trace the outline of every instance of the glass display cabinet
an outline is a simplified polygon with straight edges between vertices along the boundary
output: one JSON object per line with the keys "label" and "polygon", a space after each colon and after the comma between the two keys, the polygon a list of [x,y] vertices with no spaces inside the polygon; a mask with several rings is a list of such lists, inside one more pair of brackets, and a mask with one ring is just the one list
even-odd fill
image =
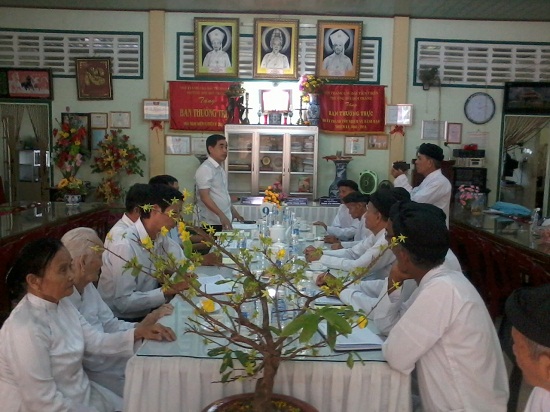
{"label": "glass display cabinet", "polygon": [[306,197],[310,201],[317,197],[317,181],[318,127],[290,126],[244,125],[225,125],[225,135],[228,143],[229,151],[225,166],[228,174],[229,194],[239,197],[246,196],[262,196],[266,188],[276,182],[281,182],[284,193],[292,197]]}

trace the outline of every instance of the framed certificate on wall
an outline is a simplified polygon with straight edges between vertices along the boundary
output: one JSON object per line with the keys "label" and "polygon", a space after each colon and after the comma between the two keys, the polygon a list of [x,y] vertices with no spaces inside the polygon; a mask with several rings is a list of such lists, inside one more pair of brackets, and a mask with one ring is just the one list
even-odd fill
{"label": "framed certificate on wall", "polygon": [[396,105],[390,105],[386,106],[385,125],[401,125],[408,126],[412,125],[412,104],[400,104]]}

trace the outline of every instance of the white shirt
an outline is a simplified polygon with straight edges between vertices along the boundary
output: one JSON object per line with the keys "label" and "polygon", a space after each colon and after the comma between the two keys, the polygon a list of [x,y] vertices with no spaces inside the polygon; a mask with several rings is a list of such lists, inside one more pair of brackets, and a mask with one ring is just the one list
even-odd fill
{"label": "white shirt", "polygon": [[210,72],[222,73],[226,71],[227,68],[231,67],[231,63],[228,55],[225,51],[221,50],[217,51],[213,50],[208,52],[203,62],[203,66],[208,68]]}
{"label": "white shirt", "polygon": [[350,58],[343,53],[339,54],[333,53],[325,58],[323,62],[323,69],[327,70],[331,75],[340,75],[342,76],[346,74],[346,72],[353,70],[353,66]]}
{"label": "white shirt", "polygon": [[[209,156],[198,168],[195,175],[196,186],[198,190],[205,189],[209,189],[210,197],[227,218],[232,221],[231,204],[231,200],[228,189],[228,184],[227,175],[222,166]],[[199,215],[199,221],[214,225],[221,225],[220,218],[205,205],[200,198],[200,196],[197,191],[197,203]]]}
{"label": "white shirt", "polygon": [[[347,271],[351,271],[360,267],[366,268],[371,264],[373,260],[379,256],[387,245],[385,237],[385,228],[376,234],[371,236],[349,249],[329,250],[325,250],[318,262],[332,269],[339,269]],[[390,250],[386,250],[370,271],[369,279],[384,279],[388,274],[395,257]]]}
{"label": "white shirt", "polygon": [[289,62],[287,56],[281,53],[275,54],[271,52],[265,55],[262,60],[261,64],[261,68],[270,69],[289,69]]}
{"label": "white shirt", "polygon": [[[102,257],[103,263],[98,284],[98,291],[105,302],[111,309],[116,317],[131,318],[137,318],[145,316],[153,309],[165,303],[165,297],[156,280],[147,274],[152,272],[153,265],[150,259],[150,252],[142,247],[141,241],[149,236],[140,218],[132,227],[115,234],[108,247],[109,251],[105,251]],[[171,253],[177,260],[184,259],[183,249],[171,239],[159,235],[154,244],[153,252],[161,255]],[[124,264],[135,257],[142,266],[145,273],[142,272],[133,277],[131,269],[124,269]]]}
{"label": "white shirt", "polygon": [[359,225],[357,225],[357,229],[354,236],[353,241],[342,241],[341,244],[343,248],[350,248],[354,246],[373,234],[368,228],[366,228],[365,216],[364,213],[359,221]]}
{"label": "white shirt", "polygon": [[494,326],[483,301],[476,290],[461,272],[453,271],[442,265],[429,271],[422,279],[418,287],[415,300],[392,329],[382,348],[384,357],[392,368],[406,374],[411,373],[416,366],[419,388],[424,411],[462,411],[491,412],[506,411],[508,396],[508,379],[501,348]]}
{"label": "white shirt", "polygon": [[117,221],[109,231],[107,235],[104,244],[104,248],[108,248],[111,243],[111,240],[116,237],[121,235],[126,232],[128,228],[133,227],[135,223],[124,213],[122,217]]}
{"label": "white shirt", "polygon": [[336,216],[335,216],[331,225],[327,227],[327,234],[335,236],[341,240],[348,240],[353,239],[359,227],[360,223],[360,219],[355,219],[350,215],[349,210],[345,204],[341,204],[338,209]]}
{"label": "white shirt", "polygon": [[[362,309],[367,313],[382,334],[387,335],[391,329],[410,306],[413,302],[416,295],[417,286],[416,281],[410,279],[404,281],[401,287],[389,294],[387,293],[388,277],[384,279],[366,280],[357,285],[351,286],[341,291],[339,298],[345,304],[352,305],[354,309],[358,310]],[[443,265],[450,270],[461,271],[461,267],[454,253],[449,249],[445,258]]]}
{"label": "white shirt", "polygon": [[133,355],[134,332],[130,331],[108,334],[99,333],[90,325],[85,320],[68,300],[62,299],[58,304],[47,301],[28,293],[12,312],[0,331],[0,395],[2,412],[30,412],[34,411],[61,412],[72,411],[89,412],[122,410],[122,399],[106,389],[90,381],[82,368],[82,360],[84,352],[108,355],[129,356]]}
{"label": "white shirt", "polygon": [[[129,330],[134,328],[137,324],[120,320],[114,316],[111,310],[102,299],[94,285],[90,282],[83,290],[82,296],[75,287],[73,294],[67,298],[73,304],[92,327],[99,332],[106,333],[111,333]],[[85,354],[83,361],[84,368],[90,380],[94,381],[122,397],[124,386],[125,369],[128,357],[112,356],[107,357],[102,355]]]}
{"label": "white shirt", "polygon": [[420,203],[427,203],[438,207],[445,212],[447,221],[447,228],[449,224],[449,217],[450,205],[452,188],[448,179],[442,174],[440,169],[437,169],[424,178],[424,179],[420,185],[412,189],[411,194],[411,200]]}
{"label": "white shirt", "polygon": [[540,387],[534,387],[530,395],[525,408],[524,412],[546,412],[550,411],[550,391]]}
{"label": "white shirt", "polygon": [[407,176],[406,174],[402,174],[395,178],[393,183],[394,187],[401,187],[405,189],[410,193],[412,191],[412,187],[408,180]]}

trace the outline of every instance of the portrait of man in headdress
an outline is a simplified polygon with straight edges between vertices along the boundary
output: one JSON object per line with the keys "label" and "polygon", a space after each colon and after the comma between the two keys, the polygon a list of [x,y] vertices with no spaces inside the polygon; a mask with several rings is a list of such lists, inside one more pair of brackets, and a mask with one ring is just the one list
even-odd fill
{"label": "portrait of man in headdress", "polygon": [[358,79],[359,73],[361,42],[362,22],[340,22],[320,21],[318,27],[316,73],[319,77],[342,79]]}
{"label": "portrait of man in headdress", "polygon": [[203,19],[195,18],[195,76],[238,76],[238,44],[239,40],[238,29],[238,19]]}

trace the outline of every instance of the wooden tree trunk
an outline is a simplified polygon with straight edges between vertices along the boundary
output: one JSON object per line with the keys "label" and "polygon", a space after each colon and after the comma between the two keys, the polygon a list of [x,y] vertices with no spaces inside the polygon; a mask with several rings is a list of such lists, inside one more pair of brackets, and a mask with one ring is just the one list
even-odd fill
{"label": "wooden tree trunk", "polygon": [[280,364],[280,360],[279,358],[268,355],[264,359],[264,364],[263,377],[258,380],[256,384],[255,394],[253,402],[253,408],[255,412],[272,412],[271,398],[273,393],[274,381],[276,374]]}

